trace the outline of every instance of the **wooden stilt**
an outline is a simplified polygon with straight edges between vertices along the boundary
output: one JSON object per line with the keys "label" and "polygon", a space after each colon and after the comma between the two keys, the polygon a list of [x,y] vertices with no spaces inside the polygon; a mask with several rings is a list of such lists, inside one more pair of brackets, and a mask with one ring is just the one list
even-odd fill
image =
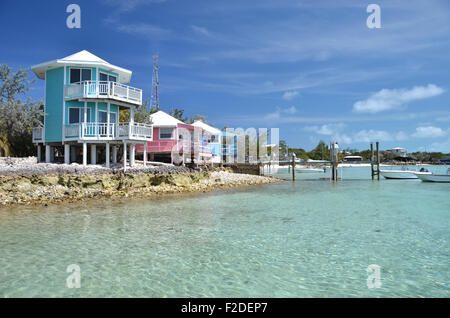
{"label": "wooden stilt", "polygon": [[295,169],[296,165],[296,156],[294,152],[292,155],[292,178],[295,183],[296,179],[296,175],[295,173],[296,167]]}

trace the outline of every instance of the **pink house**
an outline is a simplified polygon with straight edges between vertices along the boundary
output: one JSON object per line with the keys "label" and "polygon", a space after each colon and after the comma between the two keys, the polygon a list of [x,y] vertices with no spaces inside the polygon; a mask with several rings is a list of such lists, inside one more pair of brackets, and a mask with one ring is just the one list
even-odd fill
{"label": "pink house", "polygon": [[[146,152],[150,154],[150,161],[160,161],[178,164],[184,164],[192,161],[192,157],[197,165],[201,163],[211,163],[212,157],[212,149],[208,142],[209,138],[208,133],[201,128],[186,124],[179,120],[162,111],[159,111],[151,116],[153,128],[153,141],[147,143]],[[139,153],[144,153],[144,145],[138,144],[135,149]]]}

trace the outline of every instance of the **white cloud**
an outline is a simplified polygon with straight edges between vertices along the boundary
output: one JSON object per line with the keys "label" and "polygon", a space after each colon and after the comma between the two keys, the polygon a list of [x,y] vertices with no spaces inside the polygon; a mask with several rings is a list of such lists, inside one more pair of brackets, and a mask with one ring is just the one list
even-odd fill
{"label": "white cloud", "polygon": [[297,111],[298,110],[294,107],[296,106],[290,106],[292,107],[282,109],[282,108],[277,107],[276,111],[272,113],[266,114],[264,117],[264,119],[269,120],[280,120],[283,116],[284,115],[292,115],[296,113]]}
{"label": "white cloud", "polygon": [[395,135],[395,139],[398,141],[402,141],[410,139],[409,138],[409,137],[405,132],[401,131],[399,132]]}
{"label": "white cloud", "polygon": [[389,110],[400,109],[410,102],[417,100],[424,99],[440,95],[445,90],[433,84],[430,84],[426,86],[416,86],[411,89],[383,89],[378,92],[371,95],[368,99],[356,102],[353,107],[353,112],[364,113],[376,113]]}
{"label": "white cloud", "polygon": [[445,140],[447,141],[439,142],[435,142],[430,145],[431,146],[425,149],[426,151],[437,152],[450,153],[450,139]]}
{"label": "white cloud", "polygon": [[197,33],[201,34],[205,36],[209,36],[211,35],[210,33],[206,28],[194,25],[191,25],[191,28]]}
{"label": "white cloud", "polygon": [[119,0],[103,0],[104,3],[108,5],[116,8],[118,13],[130,12],[135,10],[138,7],[144,5],[149,5],[155,3],[161,3],[167,1],[165,0],[125,0],[127,1]]}
{"label": "white cloud", "polygon": [[443,130],[443,129],[439,127],[429,126],[423,126],[421,127],[417,127],[415,133],[411,136],[418,138],[436,138],[443,137],[447,135],[447,132]]}
{"label": "white cloud", "polygon": [[155,36],[166,36],[171,33],[170,30],[165,29],[155,25],[143,23],[138,23],[140,24],[135,24],[121,25],[117,26],[117,30],[121,32],[132,34],[136,35],[135,34],[154,37]]}
{"label": "white cloud", "polygon": [[297,110],[295,106],[290,106],[292,107],[287,108],[281,111],[287,114],[294,114],[298,111]]}
{"label": "white cloud", "polygon": [[342,123],[336,124],[327,124],[320,126],[308,126],[304,128],[305,131],[309,131],[321,135],[329,136],[331,140],[336,141],[343,144],[349,144],[363,142],[367,143],[377,141],[403,141],[408,139],[407,134],[402,131],[395,133],[391,133],[386,131],[380,130],[361,130],[351,135],[343,132],[346,125]]}
{"label": "white cloud", "polygon": [[305,127],[306,132],[307,131],[311,131],[321,135],[330,135],[328,136],[334,135],[340,132],[345,126],[345,124],[339,123],[337,124],[327,124],[320,126],[311,126]]}
{"label": "white cloud", "polygon": [[436,121],[441,122],[450,122],[450,116],[446,116],[437,118],[436,117]]}
{"label": "white cloud", "polygon": [[284,100],[288,100],[289,101],[293,99],[300,94],[296,91],[288,91],[284,93],[282,97]]}
{"label": "white cloud", "polygon": [[385,131],[373,130],[362,130],[355,134],[353,138],[354,142],[364,142],[383,141],[389,141],[394,140],[392,136],[389,132]]}

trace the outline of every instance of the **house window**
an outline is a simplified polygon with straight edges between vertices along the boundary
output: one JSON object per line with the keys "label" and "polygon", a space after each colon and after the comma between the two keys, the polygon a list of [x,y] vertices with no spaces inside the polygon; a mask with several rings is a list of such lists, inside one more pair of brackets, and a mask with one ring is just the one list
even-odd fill
{"label": "house window", "polygon": [[[69,110],[69,124],[78,124],[84,122],[84,108],[72,107],[70,107]],[[91,122],[91,109],[89,108],[86,109],[87,113],[87,122]]]}
{"label": "house window", "polygon": [[81,81],[90,81],[91,79],[91,73],[92,73],[90,69],[70,69],[70,83],[77,83]]}
{"label": "house window", "polygon": [[104,73],[100,73],[100,81],[106,82],[104,81],[116,82],[117,80],[116,76],[109,75]]}
{"label": "house window", "polygon": [[80,113],[80,108],[69,108],[69,124],[76,124],[80,123],[80,117],[81,111]]}
{"label": "house window", "polygon": [[160,128],[159,133],[159,138],[162,139],[173,139],[174,128]]}
{"label": "house window", "polygon": [[81,73],[81,77],[82,81],[90,81],[91,79],[91,70],[89,69],[82,69]]}
{"label": "house window", "polygon": [[110,115],[110,123],[115,124],[117,121],[117,114],[115,112],[111,112]]}
{"label": "house window", "polygon": [[107,112],[105,111],[98,111],[98,122],[101,123],[107,123]]}

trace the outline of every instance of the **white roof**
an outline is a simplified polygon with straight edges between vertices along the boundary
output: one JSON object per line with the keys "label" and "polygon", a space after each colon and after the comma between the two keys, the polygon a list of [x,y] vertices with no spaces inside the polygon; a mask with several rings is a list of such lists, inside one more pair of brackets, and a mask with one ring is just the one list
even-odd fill
{"label": "white roof", "polygon": [[209,133],[214,134],[221,134],[221,131],[218,129],[207,124],[200,120],[197,120],[191,125],[202,128],[204,130]]}
{"label": "white roof", "polygon": [[123,68],[113,65],[91,53],[85,50],[76,53],[71,55],[64,58],[51,61],[32,66],[32,69],[36,76],[41,79],[45,79],[45,74],[47,70],[56,68],[67,65],[80,66],[100,67],[108,71],[115,72],[119,74],[119,83],[129,83],[131,79],[132,72]]}
{"label": "white roof", "polygon": [[168,114],[163,111],[158,111],[150,116],[152,121],[152,125],[158,127],[158,126],[167,127],[175,127],[179,124],[184,124],[183,122]]}

